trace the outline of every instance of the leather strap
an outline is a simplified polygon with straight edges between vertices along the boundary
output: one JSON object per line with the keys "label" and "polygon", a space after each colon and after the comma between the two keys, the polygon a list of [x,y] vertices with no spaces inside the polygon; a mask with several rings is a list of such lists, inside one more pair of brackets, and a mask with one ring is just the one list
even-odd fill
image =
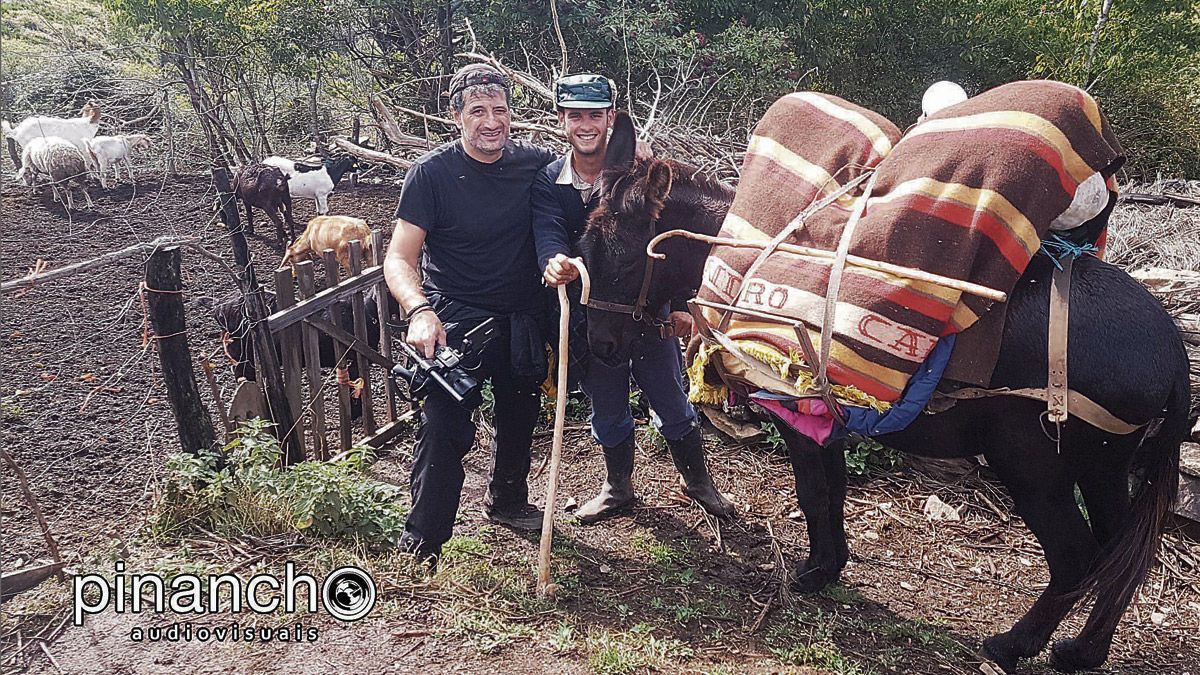
{"label": "leather strap", "polygon": [[1068,386],[1068,345],[1070,288],[1074,256],[1068,255],[1061,260],[1061,268],[1056,267],[1052,275],[1049,309],[1048,344],[1048,368],[1047,405],[1049,422],[1061,423],[1068,419],[1071,399]]}
{"label": "leather strap", "polygon": [[[1102,430],[1119,435],[1126,435],[1147,426],[1150,422],[1134,425],[1122,420],[1080,392],[1068,390],[1066,395],[1072,415]],[[948,392],[938,392],[941,396],[958,400],[969,400],[1008,395],[1017,396],[1042,401],[1049,401],[1050,395],[1047,389],[1025,388],[1020,389],[998,388],[990,389],[974,387],[967,387]]]}
{"label": "leather strap", "polygon": [[823,323],[821,329],[820,358],[815,372],[817,385],[823,393],[829,389],[828,376],[827,372],[836,318],[836,309],[840,292],[840,284],[849,250],[851,240],[871,194],[877,176],[877,172],[871,172],[863,192],[856,202],[854,211],[844,227],[830,272],[825,301]]}

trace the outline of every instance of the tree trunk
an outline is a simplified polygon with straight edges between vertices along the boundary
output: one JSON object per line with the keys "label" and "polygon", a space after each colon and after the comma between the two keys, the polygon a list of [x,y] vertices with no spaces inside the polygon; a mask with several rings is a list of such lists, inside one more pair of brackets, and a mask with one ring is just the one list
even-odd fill
{"label": "tree trunk", "polygon": [[1091,75],[1092,75],[1096,52],[1102,31],[1107,22],[1113,0],[1104,0],[1092,35],[1086,63],[1085,64],[1085,71],[1090,80]]}

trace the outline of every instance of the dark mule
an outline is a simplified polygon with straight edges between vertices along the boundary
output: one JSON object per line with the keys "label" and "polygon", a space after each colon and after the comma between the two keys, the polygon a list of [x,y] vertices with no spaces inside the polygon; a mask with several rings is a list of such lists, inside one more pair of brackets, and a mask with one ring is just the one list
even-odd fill
{"label": "dark mule", "polygon": [[[1125,436],[1108,433],[1072,417],[1061,428],[1061,447],[1048,437],[1039,420],[1045,404],[1011,396],[962,401],[948,412],[920,416],[906,431],[878,438],[887,445],[919,455],[950,458],[982,454],[1013,496],[1016,508],[1044,548],[1052,580],[1033,606],[1009,631],[986,639],[982,653],[1009,672],[1021,659],[1039,654],[1064,616],[1086,595],[1096,602],[1079,637],[1055,643],[1050,662],[1066,671],[1097,667],[1105,661],[1118,622],[1153,563],[1163,525],[1177,492],[1179,446],[1186,433],[1189,400],[1188,365],[1180,336],[1171,318],[1150,294],[1122,270],[1085,255],[1075,262],[1071,287],[1070,386],[1134,425],[1162,417],[1162,424],[1145,439],[1141,430]],[[580,245],[593,279],[592,297],[632,305],[643,285],[646,243],[657,233],[677,228],[715,235],[732,194],[683,164],[658,161],[633,163],[631,123],[619,117],[608,152],[610,166],[603,175],[602,199]],[[808,524],[810,556],[797,567],[794,586],[809,593],[836,581],[849,556],[843,520],[846,479],[843,445],[820,446],[779,424],[789,449],[799,503]],[[1047,257],[1036,255],[1010,296],[1000,355],[990,387],[1046,387],[1048,303],[1052,265]],[[646,304],[652,307],[699,283],[708,245],[674,239],[661,248],[669,257],[655,266]],[[589,309],[589,340],[594,355],[619,361],[629,335],[642,328],[630,315]],[[1074,487],[1079,486],[1090,517],[1086,521],[1075,502]],[[704,205],[698,218],[694,204]]]}

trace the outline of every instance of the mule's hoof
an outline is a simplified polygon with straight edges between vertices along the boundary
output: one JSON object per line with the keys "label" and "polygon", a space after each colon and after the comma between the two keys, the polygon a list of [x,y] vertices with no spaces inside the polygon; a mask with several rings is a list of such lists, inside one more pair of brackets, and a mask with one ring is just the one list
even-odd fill
{"label": "mule's hoof", "polygon": [[1094,654],[1094,649],[1089,649],[1089,645],[1078,639],[1066,639],[1055,642],[1050,649],[1049,664],[1055,669],[1061,672],[1073,672],[1098,668],[1107,660],[1107,650],[1100,654]]}
{"label": "mule's hoof", "polygon": [[806,562],[798,568],[795,576],[791,582],[791,589],[797,592],[807,594],[816,594],[837,580],[836,576],[832,575],[821,567],[809,567]]}
{"label": "mule's hoof", "polygon": [[1000,636],[995,636],[986,640],[976,655],[981,659],[980,671],[992,675],[1000,675],[1004,673],[1015,673],[1019,658],[1000,648]]}

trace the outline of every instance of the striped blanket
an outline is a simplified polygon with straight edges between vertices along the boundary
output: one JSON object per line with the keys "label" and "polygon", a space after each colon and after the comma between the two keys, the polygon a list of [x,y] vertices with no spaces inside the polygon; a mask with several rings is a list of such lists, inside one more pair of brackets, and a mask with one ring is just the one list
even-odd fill
{"label": "striped blanket", "polygon": [[[805,208],[873,169],[876,174],[861,217],[848,237],[849,254],[1010,292],[1048,231],[1074,228],[1102,213],[1115,187],[1111,178],[1123,159],[1120,147],[1092,97],[1077,87],[1050,81],[1022,81],[1001,86],[943,110],[903,133],[885,117],[831,95],[808,92],[785,95],[766,112],[749,142],[736,197],[720,233],[723,237],[770,242]],[[989,340],[997,346],[1003,321],[979,321],[991,311],[1003,315],[1002,304],[935,283],[847,264],[837,297],[828,375],[841,400],[882,410],[900,398],[907,382],[941,338],[978,324],[991,326]],[[743,278],[762,251],[715,245],[706,265],[700,298],[801,320],[819,351],[831,264],[777,250],[760,263],[750,280]],[[723,391],[703,383],[703,367],[716,358],[726,374],[752,381],[765,365],[788,385],[780,393],[805,394],[812,378],[792,328],[777,323],[704,309],[709,324],[720,327],[736,348],[707,345],[693,368],[693,400],[716,401]],[[810,216],[785,242],[835,252],[865,186],[860,184]],[[986,372],[994,367],[995,348]]]}

